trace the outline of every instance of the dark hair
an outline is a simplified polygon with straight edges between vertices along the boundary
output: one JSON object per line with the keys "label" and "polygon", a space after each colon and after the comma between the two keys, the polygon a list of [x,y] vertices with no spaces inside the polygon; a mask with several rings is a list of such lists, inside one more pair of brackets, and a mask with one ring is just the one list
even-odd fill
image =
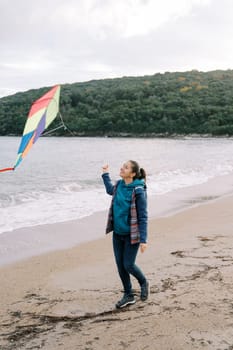
{"label": "dark hair", "polygon": [[144,179],[146,182],[146,173],[144,169],[142,167],[141,169],[139,165],[136,161],[130,160],[129,161],[131,164],[132,168],[132,172],[136,174],[133,179],[135,180],[136,179]]}

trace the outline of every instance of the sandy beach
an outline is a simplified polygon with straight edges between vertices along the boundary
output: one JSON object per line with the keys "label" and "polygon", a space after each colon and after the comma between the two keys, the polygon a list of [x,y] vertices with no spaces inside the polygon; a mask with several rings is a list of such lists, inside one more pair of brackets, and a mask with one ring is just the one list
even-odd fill
{"label": "sandy beach", "polygon": [[[111,243],[111,234],[73,247],[42,254],[3,266],[0,270],[0,315],[0,350],[40,349],[51,350],[57,349],[80,350],[120,349],[186,350],[193,349],[228,350],[233,349],[233,300],[232,296],[233,276],[233,220],[232,215],[233,195],[209,200],[194,207],[179,212],[173,215],[150,220],[149,229],[149,248],[144,254],[139,254],[138,263],[145,272],[150,282],[151,295],[147,302],[140,302],[138,284],[133,280],[137,303],[120,311],[115,309],[115,303],[121,296],[121,287],[113,258]],[[101,215],[99,219],[103,228],[106,222]],[[47,225],[47,230],[56,229],[56,225]],[[64,223],[61,230],[65,233],[68,224]]]}

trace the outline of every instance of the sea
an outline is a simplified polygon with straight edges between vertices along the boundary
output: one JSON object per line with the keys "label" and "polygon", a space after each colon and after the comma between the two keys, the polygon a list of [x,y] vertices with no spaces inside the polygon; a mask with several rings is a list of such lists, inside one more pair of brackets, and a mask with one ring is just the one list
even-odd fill
{"label": "sea", "polygon": [[[162,196],[168,193],[179,189],[204,183],[210,180],[224,175],[233,174],[233,138],[201,138],[197,137],[171,138],[134,138],[82,137],[41,137],[15,171],[0,173],[0,233],[9,232],[15,229],[43,224],[64,222],[85,217],[108,208],[110,200],[104,189],[101,177],[103,165],[109,164],[111,177],[114,183],[119,177],[119,169],[124,162],[130,159],[136,160],[147,171],[147,178],[148,196]],[[0,137],[0,168],[14,166],[21,137]]]}

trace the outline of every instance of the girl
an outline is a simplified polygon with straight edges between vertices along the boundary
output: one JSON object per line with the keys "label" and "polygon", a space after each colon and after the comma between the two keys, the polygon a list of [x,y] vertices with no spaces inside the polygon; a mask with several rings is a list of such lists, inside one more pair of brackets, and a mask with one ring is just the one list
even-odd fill
{"label": "girl", "polygon": [[102,177],[107,193],[112,196],[112,202],[109,211],[106,233],[113,231],[113,248],[117,267],[124,289],[124,294],[121,300],[117,301],[116,308],[122,308],[128,305],[136,302],[132,290],[132,286],[130,278],[130,274],[134,276],[138,281],[141,287],[141,301],[147,300],[149,292],[149,284],[143,273],[135,263],[139,247],[142,254],[147,247],[147,205],[146,186],[145,182],[146,176],[144,169],[140,168],[137,162],[129,160],[120,168],[120,175],[121,179],[114,186],[111,182],[108,165],[103,166],[103,172]]}

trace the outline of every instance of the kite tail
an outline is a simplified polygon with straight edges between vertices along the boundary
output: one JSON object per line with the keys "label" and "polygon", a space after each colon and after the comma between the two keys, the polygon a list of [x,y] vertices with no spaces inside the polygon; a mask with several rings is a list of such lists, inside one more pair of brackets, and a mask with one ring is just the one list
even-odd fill
{"label": "kite tail", "polygon": [[12,167],[9,167],[11,168],[6,168],[0,169],[0,172],[12,171],[16,168]]}

